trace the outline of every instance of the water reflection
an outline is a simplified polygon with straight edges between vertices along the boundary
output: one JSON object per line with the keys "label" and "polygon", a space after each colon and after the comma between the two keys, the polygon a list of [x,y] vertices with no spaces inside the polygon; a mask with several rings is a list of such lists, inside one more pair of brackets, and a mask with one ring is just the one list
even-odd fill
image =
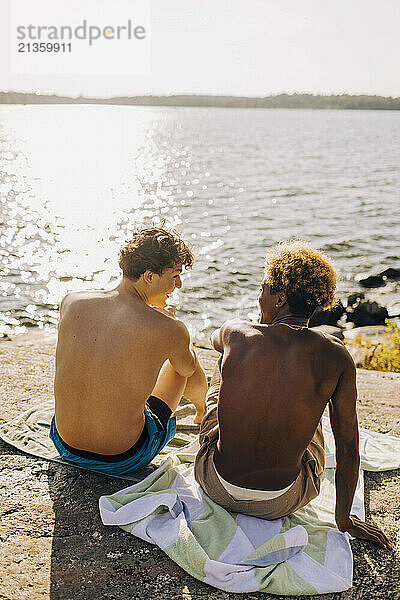
{"label": "water reflection", "polygon": [[[399,179],[397,168],[400,152],[392,133],[400,127],[390,114],[341,115],[339,111],[234,111],[127,107],[37,106],[33,107],[0,107],[0,251],[2,262],[0,289],[1,326],[4,332],[34,326],[46,327],[56,325],[58,301],[69,291],[85,288],[105,288],[114,285],[119,278],[118,251],[138,223],[151,221],[179,228],[187,239],[193,243],[196,259],[193,271],[185,275],[185,285],[175,299],[181,314],[197,335],[207,335],[223,321],[235,315],[252,316],[257,314],[256,300],[266,247],[291,236],[302,236],[332,255],[343,275],[339,290],[344,294],[357,288],[353,278],[362,270],[378,269],[397,256],[395,232],[400,233],[400,216],[396,208]],[[380,130],[379,145],[385,139],[385,151],[378,152],[370,129]],[[397,288],[390,286],[375,293],[390,298]],[[393,236],[386,236],[388,224],[392,226]]]}

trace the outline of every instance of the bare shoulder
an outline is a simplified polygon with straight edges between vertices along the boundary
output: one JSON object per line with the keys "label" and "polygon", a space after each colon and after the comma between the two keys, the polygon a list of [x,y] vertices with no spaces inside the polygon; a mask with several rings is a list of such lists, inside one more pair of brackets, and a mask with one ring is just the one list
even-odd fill
{"label": "bare shoulder", "polygon": [[174,330],[178,336],[179,335],[184,336],[189,335],[189,332],[184,322],[178,319],[175,319],[169,318],[170,323],[169,324],[172,330]]}
{"label": "bare shoulder", "polygon": [[60,314],[63,314],[67,310],[73,309],[79,306],[79,310],[84,310],[85,308],[92,300],[97,299],[104,297],[104,292],[100,290],[85,290],[83,291],[76,291],[67,293],[60,303]]}
{"label": "bare shoulder", "polygon": [[240,339],[248,336],[256,332],[256,328],[254,324],[248,321],[239,318],[235,318],[225,322],[221,328],[221,335],[225,341],[229,340]]}
{"label": "bare shoulder", "polygon": [[155,334],[159,341],[159,347],[174,355],[177,353],[186,352],[190,345],[191,341],[190,334],[184,322],[177,319],[173,319],[165,316],[164,319],[160,326],[157,326]]}
{"label": "bare shoulder", "polygon": [[80,292],[68,292],[64,297],[61,302],[59,307],[60,311],[60,313],[63,312],[72,305],[73,305],[80,296]]}
{"label": "bare shoulder", "polygon": [[343,370],[355,370],[355,364],[353,359],[345,344],[340,339],[333,335],[313,330],[314,334],[320,337],[325,351],[331,355],[343,368]]}
{"label": "bare shoulder", "polygon": [[184,322],[178,319],[175,319],[162,315],[164,318],[163,323],[165,332],[172,344],[178,341],[186,342],[190,339],[190,335],[188,330]]}
{"label": "bare shoulder", "polygon": [[235,318],[227,321],[211,335],[210,341],[213,348],[219,352],[224,352],[224,348],[226,348],[236,341],[241,341],[249,330],[251,323],[238,318]]}

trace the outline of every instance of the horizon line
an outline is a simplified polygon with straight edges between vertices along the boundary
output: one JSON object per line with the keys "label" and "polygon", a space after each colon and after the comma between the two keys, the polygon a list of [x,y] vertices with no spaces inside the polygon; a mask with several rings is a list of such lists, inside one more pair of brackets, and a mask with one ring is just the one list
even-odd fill
{"label": "horizon line", "polygon": [[108,100],[116,98],[165,98],[190,97],[203,98],[201,97],[216,98],[259,99],[274,98],[284,96],[292,97],[295,96],[321,97],[355,97],[382,98],[390,100],[400,100],[400,96],[360,93],[336,92],[332,93],[324,92],[285,92],[273,93],[265,95],[242,95],[215,93],[188,93],[128,94],[99,95],[83,94],[75,95],[63,94],[55,92],[25,91],[20,91],[13,89],[1,89],[0,94],[13,94],[43,96],[51,96],[75,99],[84,98],[102,100]]}

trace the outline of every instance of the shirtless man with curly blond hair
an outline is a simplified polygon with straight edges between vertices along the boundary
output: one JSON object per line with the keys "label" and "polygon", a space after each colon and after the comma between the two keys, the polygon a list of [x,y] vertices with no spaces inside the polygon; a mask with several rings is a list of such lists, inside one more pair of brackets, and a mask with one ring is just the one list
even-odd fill
{"label": "shirtless man with curly blond hair", "polygon": [[385,547],[391,546],[385,535],[375,526],[361,521],[350,513],[359,472],[358,429],[356,410],[356,370],[352,358],[342,343],[336,338],[308,328],[309,319],[316,307],[329,308],[335,304],[336,273],[328,258],[303,242],[296,241],[280,244],[268,252],[264,277],[259,294],[260,322],[256,324],[238,319],[228,321],[211,336],[212,346],[222,354],[207,396],[207,411],[200,428],[200,449],[195,461],[195,475],[198,482],[212,499],[229,510],[268,519],[283,517],[304,506],[319,494],[324,465],[324,442],[322,433],[321,418],[327,403],[336,445],[336,522],[339,529],[359,538],[371,540]]}

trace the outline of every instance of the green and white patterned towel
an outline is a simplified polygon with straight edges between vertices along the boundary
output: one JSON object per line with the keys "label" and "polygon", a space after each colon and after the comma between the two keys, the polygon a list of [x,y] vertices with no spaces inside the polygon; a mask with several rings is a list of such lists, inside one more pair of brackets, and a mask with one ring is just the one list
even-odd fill
{"label": "green and white patterned towel", "polygon": [[[264,592],[283,595],[299,595],[329,593],[347,590],[352,584],[353,559],[348,535],[338,531],[334,524],[335,489],[334,480],[334,444],[329,422],[323,419],[326,448],[326,467],[319,496],[308,505],[288,517],[271,521],[229,512],[210,500],[193,478],[193,463],[197,448],[197,441],[169,455],[159,468],[142,481],[110,496],[102,496],[99,501],[101,517],[105,525],[116,525],[142,539],[157,545],[173,560],[194,577],[219,589],[230,592]],[[373,470],[387,470],[400,467],[400,439],[364,430],[360,430],[361,469]],[[364,519],[363,474],[361,470],[352,512]]]}

